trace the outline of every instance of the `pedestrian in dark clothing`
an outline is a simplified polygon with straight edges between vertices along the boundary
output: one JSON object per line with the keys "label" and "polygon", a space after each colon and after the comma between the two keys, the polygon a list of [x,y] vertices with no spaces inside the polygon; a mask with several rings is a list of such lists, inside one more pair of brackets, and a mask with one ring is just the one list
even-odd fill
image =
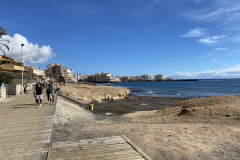
{"label": "pedestrian in dark clothing", "polygon": [[50,102],[50,87],[49,85],[46,91],[46,94],[48,102],[49,104]]}
{"label": "pedestrian in dark clothing", "polygon": [[34,91],[35,95],[35,96],[37,100],[37,107],[42,107],[42,103],[41,105],[43,97],[42,89],[43,91],[43,89],[40,85],[40,83],[38,83],[35,89],[35,93]]}
{"label": "pedestrian in dark clothing", "polygon": [[143,104],[143,101],[141,97],[140,96],[139,104]]}

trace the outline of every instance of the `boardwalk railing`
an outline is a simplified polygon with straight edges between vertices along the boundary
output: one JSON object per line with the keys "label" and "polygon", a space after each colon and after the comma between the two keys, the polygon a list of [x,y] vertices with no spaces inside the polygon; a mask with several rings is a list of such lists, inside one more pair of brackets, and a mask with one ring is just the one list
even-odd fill
{"label": "boardwalk railing", "polygon": [[8,98],[12,97],[16,95],[16,92],[14,91],[7,91],[6,94],[6,98]]}

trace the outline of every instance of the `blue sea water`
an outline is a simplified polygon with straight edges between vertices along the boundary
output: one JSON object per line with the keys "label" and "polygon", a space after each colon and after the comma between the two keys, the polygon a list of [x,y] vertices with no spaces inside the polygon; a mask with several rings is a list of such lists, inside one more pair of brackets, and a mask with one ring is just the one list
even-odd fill
{"label": "blue sea water", "polygon": [[112,85],[114,86],[128,88],[130,89],[133,94],[141,96],[163,97],[169,97],[190,98],[196,98],[212,96],[225,95],[231,95],[240,96],[240,79],[201,79],[203,80],[195,81],[169,81],[147,82],[133,82],[117,83]]}

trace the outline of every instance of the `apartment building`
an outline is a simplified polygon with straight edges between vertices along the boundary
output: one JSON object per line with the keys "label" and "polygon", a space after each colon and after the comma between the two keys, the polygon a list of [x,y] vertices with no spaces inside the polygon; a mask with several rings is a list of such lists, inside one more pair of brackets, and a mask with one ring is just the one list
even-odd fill
{"label": "apartment building", "polygon": [[43,70],[30,66],[25,66],[25,70],[34,75],[44,77],[42,78],[46,78],[46,72]]}
{"label": "apartment building", "polygon": [[55,79],[58,81],[60,81],[64,80],[66,82],[76,82],[76,80],[73,76],[73,72],[70,70],[68,70],[66,66],[62,65],[58,64],[60,63],[55,63],[53,64],[49,64],[47,67],[47,74],[50,78],[54,78]]}
{"label": "apartment building", "polygon": [[102,73],[98,73],[93,76],[96,78],[94,78],[97,83],[104,83],[113,82],[114,83],[121,82],[121,78],[117,76],[112,76],[111,73],[107,73],[101,72]]}
{"label": "apartment building", "polygon": [[98,73],[94,76],[96,77],[96,82],[99,83],[105,83],[110,82],[111,78],[111,73],[107,73],[101,72],[102,73]]}
{"label": "apartment building", "polygon": [[[2,56],[0,56],[0,70],[2,71],[13,72],[17,72],[22,71],[22,64],[21,62],[17,62],[13,59],[8,57]],[[23,66],[23,71],[25,71],[25,70]]]}

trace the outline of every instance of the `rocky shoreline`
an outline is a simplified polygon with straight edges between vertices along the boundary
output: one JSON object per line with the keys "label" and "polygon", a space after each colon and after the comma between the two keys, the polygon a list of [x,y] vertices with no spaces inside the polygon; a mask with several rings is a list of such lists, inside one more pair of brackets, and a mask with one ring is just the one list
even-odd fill
{"label": "rocky shoreline", "polygon": [[94,101],[99,103],[103,102],[108,98],[116,100],[119,100],[124,99],[129,95],[130,91],[129,89],[117,87],[107,86],[99,86],[87,84],[76,84],[66,83],[66,85],[64,86],[60,86],[60,88],[62,92],[63,95],[66,95],[75,99],[82,103],[86,104],[92,102],[94,99]]}

